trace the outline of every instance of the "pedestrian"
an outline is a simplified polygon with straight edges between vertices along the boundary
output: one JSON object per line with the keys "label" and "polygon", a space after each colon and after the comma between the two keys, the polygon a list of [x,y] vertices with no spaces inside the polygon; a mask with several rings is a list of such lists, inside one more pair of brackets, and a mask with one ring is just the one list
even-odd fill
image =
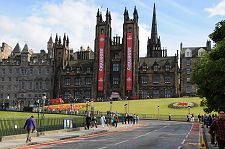
{"label": "pedestrian", "polygon": [[86,118],[86,126],[89,131],[90,124],[91,122],[91,118],[89,113]]}
{"label": "pedestrian", "polygon": [[219,110],[219,118],[215,119],[211,125],[209,130],[210,136],[211,139],[213,136],[213,132],[216,131],[216,134],[218,143],[219,149],[224,149],[225,147],[225,116],[224,112],[225,112],[224,110]]}
{"label": "pedestrian", "polygon": [[212,118],[210,114],[207,119],[207,129],[212,123]]}
{"label": "pedestrian", "polygon": [[198,122],[201,123],[201,116],[202,115],[198,114]]}
{"label": "pedestrian", "polygon": [[114,126],[117,127],[118,119],[118,115],[116,114],[114,118]]}
{"label": "pedestrian", "polygon": [[171,114],[169,112],[169,121],[171,121]]}
{"label": "pedestrian", "polygon": [[133,118],[133,124],[135,124],[136,119],[136,115],[134,113]]}
{"label": "pedestrian", "polygon": [[104,125],[106,120],[104,115],[101,115],[101,119],[100,117],[101,121],[101,124],[104,129]]}
{"label": "pedestrian", "polygon": [[92,120],[93,124],[94,125],[92,126],[97,128],[97,119],[95,115],[94,115]]}
{"label": "pedestrian", "polygon": [[139,118],[138,114],[136,117],[136,124],[138,124]]}
{"label": "pedestrian", "polygon": [[27,138],[26,143],[31,142],[31,133],[34,128],[34,131],[36,131],[36,127],[35,123],[34,116],[31,116],[30,118],[26,120],[24,127],[24,129],[27,128]]}
{"label": "pedestrian", "polygon": [[191,117],[191,121],[194,122],[194,114],[192,114]]}

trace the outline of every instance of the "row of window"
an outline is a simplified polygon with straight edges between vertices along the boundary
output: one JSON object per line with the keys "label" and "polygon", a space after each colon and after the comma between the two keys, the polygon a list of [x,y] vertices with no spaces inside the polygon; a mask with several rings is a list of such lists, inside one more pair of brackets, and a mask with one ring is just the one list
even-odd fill
{"label": "row of window", "polygon": [[[156,72],[159,71],[159,67],[160,69],[159,65],[154,65],[153,69],[155,73]],[[142,71],[146,72],[148,68],[145,64],[143,67],[142,65]],[[170,71],[170,65],[165,65],[165,71]]]}
{"label": "row of window", "polygon": [[[91,97],[91,91],[85,91],[84,94],[83,94],[79,91],[75,91],[74,94],[74,100],[80,99],[81,98],[90,99]],[[72,97],[70,93],[71,92],[65,92],[64,95],[65,100],[66,99],[70,99]],[[83,95],[84,97],[80,97]]]}
{"label": "row of window", "polygon": [[[92,81],[90,77],[86,77],[88,78],[85,78],[85,84],[87,85],[91,85],[91,81]],[[71,78],[65,78],[65,84],[66,86],[71,85]],[[75,78],[74,83],[76,85],[81,85],[81,78]]]}
{"label": "row of window", "polygon": [[[4,96],[3,92],[1,95],[0,93],[0,98],[4,99],[5,98],[6,100],[8,95],[10,100],[10,98],[17,98],[18,96],[18,94],[10,94],[12,95],[8,94],[4,94],[6,95]],[[36,99],[37,97],[41,98],[43,93],[39,94],[28,94],[28,98],[29,96],[31,99],[32,95],[35,95]],[[20,94],[21,97],[24,97],[24,94]]]}
{"label": "row of window", "polygon": [[[28,68],[23,68],[19,69],[21,68],[16,68],[15,71],[16,74],[20,74],[20,73],[24,75],[26,75],[29,70],[29,74],[32,75],[34,74],[35,70],[36,70],[38,75],[41,75],[42,74],[42,70],[44,69],[40,68],[36,68],[38,69],[31,68],[27,69]],[[2,68],[2,74],[7,74],[7,72],[5,68]],[[8,74],[13,74],[13,69],[9,68],[11,69],[8,69]],[[50,68],[46,68],[46,74],[50,74]]]}
{"label": "row of window", "polygon": [[[153,90],[152,95],[151,97],[149,93],[149,92],[145,90],[141,92],[141,97],[144,98],[159,98],[160,97],[160,93],[159,90]],[[165,89],[164,92],[164,97],[166,98],[170,98],[171,96],[171,90]]]}
{"label": "row of window", "polygon": [[[45,63],[45,61],[41,60],[35,61],[37,60],[30,60],[30,64],[38,64],[36,63],[41,64]],[[2,64],[4,65],[8,62],[6,60],[2,60]],[[21,62],[18,60],[16,61],[16,65],[20,65]],[[51,62],[49,59],[47,62],[48,65],[52,63]]]}
{"label": "row of window", "polygon": [[[35,89],[36,90],[49,89],[49,85],[50,85],[49,81],[43,82],[39,81],[41,82],[32,82],[24,83],[26,82],[21,82],[21,88],[22,90],[29,89],[30,90]],[[45,87],[44,85],[45,83]]]}
{"label": "row of window", "polygon": [[[76,73],[81,73],[81,68],[79,67],[76,68]],[[86,70],[87,73],[91,73],[91,68],[89,67],[87,67]],[[66,68],[66,73],[70,73],[71,69],[70,68]]]}
{"label": "row of window", "polygon": [[[155,85],[156,84],[160,83],[160,76],[159,75],[156,75],[152,76],[152,81]],[[167,84],[171,83],[171,77],[169,76],[165,76],[164,79],[164,83]],[[146,76],[142,76],[142,84],[146,84],[150,81],[148,81],[148,77]]]}
{"label": "row of window", "polygon": [[[185,52],[185,57],[192,57],[192,50],[190,49],[186,49]],[[204,53],[205,49],[201,48],[198,50],[198,56],[204,56]]]}

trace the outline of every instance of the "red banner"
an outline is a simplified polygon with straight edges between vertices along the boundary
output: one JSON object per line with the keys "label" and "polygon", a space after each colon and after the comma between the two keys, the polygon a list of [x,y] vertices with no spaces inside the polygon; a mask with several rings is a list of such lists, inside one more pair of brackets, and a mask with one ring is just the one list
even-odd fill
{"label": "red banner", "polygon": [[99,41],[99,63],[98,78],[98,91],[103,91],[104,83],[104,46],[105,36],[104,34],[100,34]]}
{"label": "red banner", "polygon": [[127,64],[126,79],[126,90],[132,90],[132,33],[127,33]]}

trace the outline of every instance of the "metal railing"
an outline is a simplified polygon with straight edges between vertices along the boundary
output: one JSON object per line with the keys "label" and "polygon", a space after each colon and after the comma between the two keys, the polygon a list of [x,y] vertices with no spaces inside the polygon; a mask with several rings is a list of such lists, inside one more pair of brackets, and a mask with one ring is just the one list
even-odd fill
{"label": "metal railing", "polygon": [[[68,117],[64,118],[40,118],[38,123],[38,119],[35,119],[37,130],[39,132],[55,130],[64,129],[65,127],[65,120],[73,121],[72,122],[72,128],[83,127],[84,127],[85,123],[85,117],[73,117],[69,118]],[[2,136],[6,136],[13,135],[22,134],[26,133],[26,130],[24,128],[24,126],[26,119],[0,119],[0,137]]]}

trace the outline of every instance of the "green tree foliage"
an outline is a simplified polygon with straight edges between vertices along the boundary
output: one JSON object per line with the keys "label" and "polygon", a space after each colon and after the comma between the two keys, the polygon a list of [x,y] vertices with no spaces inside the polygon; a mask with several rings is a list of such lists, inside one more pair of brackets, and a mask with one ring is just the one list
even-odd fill
{"label": "green tree foliage", "polygon": [[222,41],[225,37],[225,20],[223,20],[217,23],[213,33],[212,32],[209,36],[213,41],[217,43],[218,41]]}
{"label": "green tree foliage", "polygon": [[[221,39],[221,35],[217,38],[215,32],[216,34],[219,29],[219,31],[224,33],[223,37],[224,35],[225,37],[225,23],[219,28],[218,29],[218,23],[215,30],[211,35],[213,36],[213,40],[217,41],[215,45],[213,50],[209,53],[205,53],[205,57],[201,58],[198,62],[195,63],[195,66],[191,75],[191,82],[198,85],[198,93],[203,99],[201,103],[201,105],[207,107],[203,110],[208,113],[213,111],[217,111],[220,109],[225,109],[225,38],[223,38],[220,42],[216,39]],[[221,29],[222,27],[223,31]]]}

